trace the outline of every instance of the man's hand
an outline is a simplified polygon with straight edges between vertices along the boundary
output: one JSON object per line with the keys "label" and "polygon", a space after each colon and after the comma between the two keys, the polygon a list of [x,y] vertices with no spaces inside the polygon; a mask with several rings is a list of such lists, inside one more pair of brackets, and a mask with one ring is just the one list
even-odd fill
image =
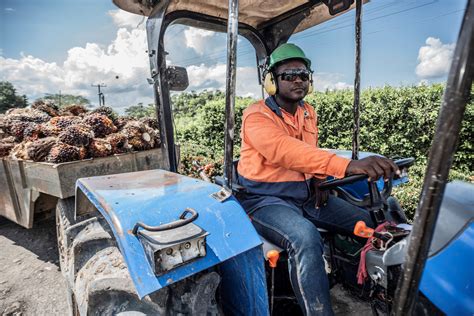
{"label": "man's hand", "polygon": [[361,174],[368,174],[368,181],[376,180],[383,176],[386,182],[390,178],[393,173],[400,174],[400,172],[396,164],[391,160],[386,158],[375,156],[371,156],[360,160],[352,160],[349,164],[346,170],[346,175]]}

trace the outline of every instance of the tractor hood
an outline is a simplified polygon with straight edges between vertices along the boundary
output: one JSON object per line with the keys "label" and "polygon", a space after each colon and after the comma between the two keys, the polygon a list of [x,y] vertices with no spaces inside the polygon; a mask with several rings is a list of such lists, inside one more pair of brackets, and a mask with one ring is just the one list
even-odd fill
{"label": "tractor hood", "polygon": [[[79,179],[76,186],[76,214],[84,214],[97,209],[107,221],[114,235],[126,263],[138,295],[142,297],[180,280],[221,263],[257,247],[260,252],[261,241],[244,210],[232,196],[222,203],[210,195],[221,190],[217,185],[163,170],[150,170],[152,171],[137,172]],[[207,232],[206,255],[193,260],[158,276],[147,258],[144,247],[139,238],[132,231],[138,221],[150,226],[157,226],[176,221],[186,208],[193,208],[198,214],[198,218],[192,223]],[[243,269],[241,274],[251,274]],[[243,267],[249,270],[253,267]],[[263,263],[263,253],[261,259]]]}

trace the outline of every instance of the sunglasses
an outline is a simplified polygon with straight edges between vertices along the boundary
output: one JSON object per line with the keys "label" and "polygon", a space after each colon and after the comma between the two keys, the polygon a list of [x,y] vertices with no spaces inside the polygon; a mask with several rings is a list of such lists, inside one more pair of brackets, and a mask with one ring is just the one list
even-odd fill
{"label": "sunglasses", "polygon": [[291,70],[276,74],[276,77],[280,77],[284,81],[291,81],[291,82],[295,81],[298,76],[302,81],[308,81],[310,78],[311,72],[307,70],[299,69],[297,70]]}

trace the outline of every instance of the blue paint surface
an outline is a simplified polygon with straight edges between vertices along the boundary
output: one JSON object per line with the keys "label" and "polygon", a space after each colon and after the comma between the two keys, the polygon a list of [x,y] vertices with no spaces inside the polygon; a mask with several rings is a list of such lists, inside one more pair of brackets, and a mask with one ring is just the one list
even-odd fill
{"label": "blue paint surface", "polygon": [[[147,171],[78,179],[77,190],[83,191],[90,201],[94,204],[110,225],[126,263],[138,295],[143,297],[166,286],[256,248],[260,249],[261,241],[246,214],[238,202],[232,197],[222,203],[209,196],[221,189],[217,185],[162,170]],[[176,220],[187,206],[194,209],[200,214],[194,223],[208,232],[207,241],[207,255],[175,269],[164,275],[157,277],[148,262],[141,243],[131,232],[135,223],[139,221],[152,226],[156,226]],[[255,281],[265,284],[265,274],[259,270],[252,272],[253,267],[241,266],[242,271],[234,271],[236,279],[242,278],[242,275],[251,273]],[[263,256],[260,251],[257,257],[248,259],[253,261],[254,265],[263,265]],[[266,298],[266,288],[258,287],[259,297]],[[257,252],[253,250],[254,257]]]}
{"label": "blue paint surface", "polygon": [[420,285],[420,289],[426,297],[447,315],[474,315],[474,272],[473,268],[474,260],[474,224],[472,221],[460,235],[451,242],[447,247],[437,254],[427,260]]}
{"label": "blue paint surface", "polygon": [[225,315],[269,315],[269,308],[267,292],[267,287],[265,279],[265,269],[262,261],[263,255],[262,248],[258,247],[241,255],[232,258],[220,265],[220,274],[222,278],[221,285],[221,297],[225,303],[222,306]]}

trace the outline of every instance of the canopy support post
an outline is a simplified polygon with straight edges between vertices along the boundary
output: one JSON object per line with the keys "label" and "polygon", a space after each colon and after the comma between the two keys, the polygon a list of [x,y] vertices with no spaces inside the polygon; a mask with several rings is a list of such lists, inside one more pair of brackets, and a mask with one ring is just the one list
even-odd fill
{"label": "canopy support post", "polygon": [[237,56],[238,17],[238,9],[239,5],[238,0],[229,0],[228,22],[227,29],[227,57],[225,109],[225,140],[224,173],[225,185],[228,189],[232,189],[233,154],[235,119],[235,96],[236,78]]}
{"label": "canopy support post", "polygon": [[355,32],[355,42],[356,46],[355,55],[355,68],[354,91],[353,116],[354,118],[353,127],[352,150],[352,160],[358,160],[359,156],[359,143],[360,121],[359,117],[360,113],[359,105],[360,103],[360,80],[361,48],[361,26],[362,4],[362,0],[356,0],[356,9]]}

